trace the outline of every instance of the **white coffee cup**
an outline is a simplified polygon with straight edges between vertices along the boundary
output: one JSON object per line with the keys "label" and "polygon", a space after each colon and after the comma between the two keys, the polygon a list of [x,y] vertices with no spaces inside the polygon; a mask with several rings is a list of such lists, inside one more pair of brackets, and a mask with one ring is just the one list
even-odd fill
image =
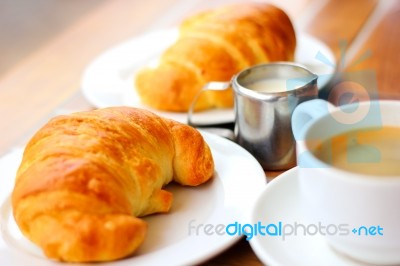
{"label": "white coffee cup", "polygon": [[388,126],[400,127],[400,101],[373,101],[335,107],[323,100],[313,100],[300,104],[295,110],[292,117],[292,126],[296,141],[299,172],[299,183],[302,209],[308,221],[330,228],[330,232],[324,233],[329,244],[338,252],[360,261],[381,265],[400,264],[400,176],[383,177],[371,176],[339,169],[321,161],[311,152],[323,141],[344,132],[366,128]]}

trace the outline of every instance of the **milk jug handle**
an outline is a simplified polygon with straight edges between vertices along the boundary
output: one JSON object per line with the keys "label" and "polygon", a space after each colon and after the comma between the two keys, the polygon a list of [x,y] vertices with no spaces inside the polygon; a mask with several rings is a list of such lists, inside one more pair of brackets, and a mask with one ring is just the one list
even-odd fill
{"label": "milk jug handle", "polygon": [[231,82],[220,82],[214,81],[208,83],[203,86],[201,90],[197,93],[192,102],[189,108],[188,113],[187,120],[187,124],[191,126],[196,127],[197,125],[193,120],[193,113],[196,106],[198,100],[202,93],[206,91],[223,91],[229,89],[231,86]]}

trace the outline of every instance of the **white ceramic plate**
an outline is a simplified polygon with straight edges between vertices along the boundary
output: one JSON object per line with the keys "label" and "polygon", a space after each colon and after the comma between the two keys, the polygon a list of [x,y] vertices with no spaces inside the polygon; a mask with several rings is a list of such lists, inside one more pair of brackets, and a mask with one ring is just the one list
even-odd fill
{"label": "white ceramic plate", "polygon": [[[250,244],[259,259],[265,264],[271,266],[281,265],[314,266],[324,265],[359,266],[364,265],[340,254],[332,249],[321,235],[305,236],[301,233],[296,236],[289,236],[284,240],[279,236],[257,236],[250,240]],[[294,222],[307,224],[300,208],[300,199],[298,187],[298,168],[296,167],[280,175],[270,182],[254,206],[251,217],[251,225],[260,221],[264,224],[281,222],[294,225]]]}
{"label": "white ceramic plate", "polygon": [[[134,87],[134,76],[136,71],[145,65],[155,61],[165,49],[174,43],[178,36],[178,31],[175,29],[170,29],[149,33],[127,41],[106,51],[89,64],[83,74],[81,88],[85,97],[90,103],[99,108],[113,106],[126,105],[148,109],[160,115],[185,123],[187,122],[187,113],[167,112],[155,110],[142,104],[139,97],[136,93]],[[319,75],[318,84],[320,88],[324,87],[332,77],[335,70],[335,59],[333,53],[325,44],[311,36],[304,34],[300,34],[296,37],[298,42],[295,55],[295,61],[306,66],[312,71]],[[196,114],[196,121],[200,124],[212,124],[232,122],[234,119],[234,114],[233,109],[213,109],[213,110],[202,112]]]}
{"label": "white ceramic plate", "polygon": [[[102,263],[101,265],[125,266],[132,265],[192,265],[200,263],[211,258],[229,247],[237,241],[240,237],[227,235],[221,236],[216,234],[209,236],[203,233],[198,235],[193,231],[189,236],[189,225],[191,221],[194,226],[202,224],[227,224],[237,221],[242,223],[248,221],[251,207],[262,190],[266,185],[265,175],[260,165],[247,151],[230,141],[207,133],[203,133],[212,151],[214,157],[216,170],[214,180],[198,187],[192,188],[183,187],[178,185],[169,185],[168,190],[174,193],[174,203],[170,213],[150,216],[145,218],[149,225],[149,231],[144,244],[140,247],[135,256],[123,260],[107,263]],[[0,246],[0,257],[3,265],[14,265],[23,266],[27,265],[54,266],[58,264],[45,258],[39,249],[28,241],[21,233],[14,221],[8,196],[12,190],[15,172],[20,162],[22,155],[22,150],[17,150],[0,159],[0,171],[2,175],[0,190],[1,209],[0,216],[1,229]]]}

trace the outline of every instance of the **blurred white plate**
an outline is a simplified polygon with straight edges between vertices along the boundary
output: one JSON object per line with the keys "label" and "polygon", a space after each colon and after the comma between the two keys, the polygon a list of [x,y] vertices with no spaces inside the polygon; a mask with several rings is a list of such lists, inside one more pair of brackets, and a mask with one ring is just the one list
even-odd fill
{"label": "blurred white plate", "polygon": [[[254,237],[250,240],[250,244],[257,256],[265,265],[274,266],[282,265],[315,266],[325,265],[358,266],[366,265],[359,262],[352,260],[345,256],[341,255],[332,249],[322,235],[305,236],[301,233],[295,236],[292,235],[283,240],[281,236],[258,236]],[[287,224],[302,223],[306,223],[300,207],[300,199],[298,183],[298,168],[297,167],[285,172],[270,182],[255,204],[252,212],[250,225],[259,222],[265,224],[282,222]]]}
{"label": "blurred white plate", "polygon": [[[175,42],[178,36],[178,29],[169,29],[150,33],[129,40],[106,51],[89,64],[83,74],[81,88],[85,97],[90,103],[99,108],[113,106],[126,105],[148,109],[160,115],[179,121],[183,123],[187,123],[187,113],[167,112],[156,110],[142,104],[134,88],[134,76],[136,71],[158,58],[164,50]],[[319,87],[322,88],[329,82],[335,70],[335,58],[331,50],[323,43],[310,35],[302,34],[298,34],[297,39],[297,46],[295,56],[295,62],[301,63],[320,76],[318,82]],[[233,109],[215,109],[198,113],[195,115],[196,122],[202,124],[214,124],[232,122],[234,121],[234,114]]]}
{"label": "blurred white plate", "polygon": [[[211,149],[215,162],[215,176],[212,181],[197,187],[184,187],[172,184],[166,188],[174,194],[174,202],[170,213],[166,214],[153,215],[143,218],[148,222],[149,230],[145,241],[133,257],[109,263],[101,263],[101,265],[119,266],[138,265],[196,265],[211,258],[229,247],[239,240],[238,236],[196,234],[194,230],[189,236],[189,225],[192,221],[193,226],[209,224],[215,225],[232,223],[236,221],[243,223],[248,222],[250,215],[250,210],[256,199],[266,185],[266,178],[264,172],[258,162],[245,150],[233,142],[211,134],[203,133],[204,137]],[[56,266],[60,264],[45,258],[41,251],[21,234],[13,218],[9,195],[13,188],[15,173],[22,157],[22,150],[17,150],[0,159],[0,173],[2,173],[2,180],[0,188],[0,201],[1,205],[0,214],[1,235],[0,240],[0,256],[2,265],[30,266]]]}

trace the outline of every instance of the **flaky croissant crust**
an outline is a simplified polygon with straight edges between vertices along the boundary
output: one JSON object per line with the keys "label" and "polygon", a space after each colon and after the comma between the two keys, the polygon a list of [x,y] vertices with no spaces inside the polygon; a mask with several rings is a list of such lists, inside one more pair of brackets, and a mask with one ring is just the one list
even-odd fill
{"label": "flaky croissant crust", "polygon": [[[240,3],[202,12],[192,16],[181,23],[180,30],[180,35],[177,41],[164,52],[157,67],[147,67],[138,72],[135,77],[135,87],[143,103],[157,109],[171,111],[187,111],[197,93],[208,81],[229,81],[233,75],[250,66],[273,61],[293,61],[296,44],[295,32],[289,18],[283,10],[266,3]],[[233,107],[233,93],[231,89],[223,92],[207,92],[200,98],[195,109],[200,110],[215,107]]]}
{"label": "flaky croissant crust", "polygon": [[144,240],[147,229],[146,223],[137,217],[159,212],[168,212],[172,203],[172,194],[162,188],[173,180],[181,184],[193,186],[203,183],[212,177],[214,169],[213,159],[209,148],[198,131],[190,127],[171,120],[162,118],[144,110],[125,107],[114,107],[56,117],[38,131],[26,146],[21,164],[17,173],[15,186],[12,195],[12,204],[14,217],[23,234],[42,248],[47,256],[58,260],[76,262],[103,261],[118,259],[131,254]]}

